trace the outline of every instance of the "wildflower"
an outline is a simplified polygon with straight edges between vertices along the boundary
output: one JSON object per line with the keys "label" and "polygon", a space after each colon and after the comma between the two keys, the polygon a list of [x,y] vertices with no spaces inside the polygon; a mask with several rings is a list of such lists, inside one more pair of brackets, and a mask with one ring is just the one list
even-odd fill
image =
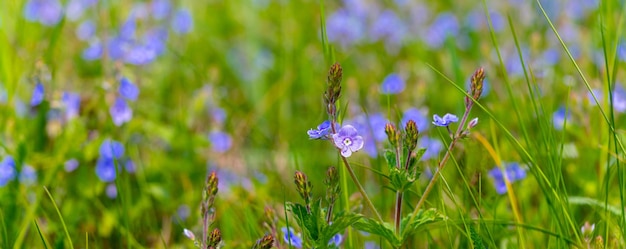
{"label": "wildflower", "polygon": [[32,107],[36,106],[42,103],[44,99],[44,86],[39,81],[35,86],[35,87],[33,91],[31,99],[30,104]]}
{"label": "wildflower", "polygon": [[90,42],[90,46],[82,51],[81,56],[85,61],[92,61],[101,58],[103,50],[102,44],[98,41],[96,41],[91,43]]}
{"label": "wildflower", "polygon": [[489,175],[494,181],[494,186],[498,194],[503,194],[507,192],[507,189],[505,183],[505,179],[503,175],[503,171],[505,173],[508,180],[512,183],[523,179],[526,177],[526,173],[525,169],[520,166],[519,163],[513,162],[515,163],[503,164],[503,169],[496,167],[489,171]]}
{"label": "wildflower", "polygon": [[338,43],[344,49],[349,47],[364,40],[366,33],[366,18],[358,15],[346,9],[342,8],[331,14],[326,21],[326,28],[329,42]]}
{"label": "wildflower", "polygon": [[559,107],[559,109],[553,113],[553,124],[554,128],[558,130],[562,130],[564,128],[565,124],[570,122],[571,118],[571,114],[569,110],[567,110],[567,114],[565,107]]}
{"label": "wildflower", "polygon": [[227,151],[231,148],[232,144],[232,140],[229,134],[219,131],[214,131],[209,134],[209,139],[211,143],[212,150],[216,152],[222,153]]}
{"label": "wildflower", "polygon": [[378,249],[382,248],[375,242],[373,242],[369,241],[371,242],[366,242],[364,246],[365,249]]}
{"label": "wildflower", "polygon": [[136,170],[136,168],[133,160],[129,159],[126,159],[124,163],[124,167],[128,173],[134,173]]}
{"label": "wildflower", "polygon": [[614,88],[613,95],[613,106],[616,112],[617,112],[621,113],[626,111],[626,90],[622,87],[618,85]]}
{"label": "wildflower", "polygon": [[336,134],[333,134],[333,140],[335,144],[341,151],[341,155],[345,157],[349,157],[352,153],[357,151],[361,149],[364,145],[364,141],[362,137],[358,135],[357,131],[352,125],[346,125],[340,129]]}
{"label": "wildflower", "polygon": [[14,159],[10,156],[6,156],[0,163],[0,187],[5,185],[15,177],[16,172]]}
{"label": "wildflower", "polygon": [[102,157],[114,159],[119,159],[123,156],[124,152],[124,147],[120,142],[107,139],[102,142],[102,143],[99,149],[100,156]]}
{"label": "wildflower", "polygon": [[179,218],[184,221],[185,220],[189,217],[190,213],[190,207],[184,204],[179,206],[176,212]]}
{"label": "wildflower", "polygon": [[[370,30],[370,36],[373,41],[384,40],[386,49],[391,52],[397,52],[397,51],[407,36],[408,32],[408,28],[406,24],[393,11],[389,10],[384,10],[375,20]],[[395,27],[391,29],[389,27]]]}
{"label": "wildflower", "polygon": [[131,101],[135,101],[137,99],[139,92],[139,88],[129,80],[127,78],[123,77],[120,81],[119,91],[120,95],[127,99]]}
{"label": "wildflower", "polygon": [[80,109],[80,104],[81,98],[79,94],[70,92],[64,92],[62,96],[62,102],[65,108],[65,115],[67,120],[77,117],[79,113]]}
{"label": "wildflower", "polygon": [[75,170],[79,165],[79,161],[73,158],[64,163],[64,167],[66,172],[71,172]]}
{"label": "wildflower", "polygon": [[193,27],[193,19],[190,12],[188,10],[184,9],[180,9],[175,13],[171,23],[173,29],[175,33],[182,34],[190,33]]}
{"label": "wildflower", "polygon": [[25,6],[24,13],[24,17],[29,21],[36,21],[46,26],[53,26],[60,22],[63,16],[63,8],[61,4],[58,0],[29,0]]}
{"label": "wildflower", "polygon": [[76,30],[76,35],[79,39],[83,41],[87,41],[95,37],[96,28],[95,23],[91,20],[86,20],[79,25]]}
{"label": "wildflower", "polygon": [[452,14],[448,12],[438,15],[431,25],[427,30],[423,38],[427,45],[431,48],[440,48],[449,36],[452,37],[456,37],[460,29],[457,18]]}
{"label": "wildflower", "polygon": [[124,99],[120,97],[118,97],[110,108],[110,113],[112,117],[113,121],[116,126],[120,126],[125,123],[131,120],[132,119],[132,115],[133,113],[131,108],[129,107]]}
{"label": "wildflower", "polygon": [[458,120],[457,116],[449,113],[443,116],[443,118],[439,116],[436,113],[433,117],[433,121],[434,120],[432,123],[437,126],[444,127],[446,127],[450,125],[451,123],[458,122]]}
{"label": "wildflower", "polygon": [[330,246],[334,246],[339,247],[343,240],[343,238],[342,234],[338,233],[337,233],[329,240],[328,245]]}
{"label": "wildflower", "polygon": [[166,18],[169,13],[171,9],[171,5],[169,1],[170,0],[154,0],[156,1],[152,1],[152,6],[151,4],[152,12],[152,17],[156,20],[160,20]]}
{"label": "wildflower", "polygon": [[185,228],[183,232],[184,235],[191,240],[195,241],[196,237],[195,239],[195,234],[191,231]]}
{"label": "wildflower", "polygon": [[384,79],[380,89],[383,94],[397,94],[402,92],[405,88],[405,82],[398,74],[394,73],[389,75]]}
{"label": "wildflower", "polygon": [[70,0],[67,4],[66,11],[66,15],[68,19],[74,21],[79,19],[83,15],[84,11],[93,6],[96,4],[98,0]]}
{"label": "wildflower", "polygon": [[310,139],[327,139],[332,129],[331,128],[331,122],[328,120],[326,120],[316,127],[318,128],[316,129],[311,129],[306,133],[309,135]]}
{"label": "wildflower", "polygon": [[470,120],[470,122],[468,122],[467,128],[468,130],[473,128],[474,127],[478,124],[478,118],[473,118],[475,119]]}
{"label": "wildflower", "polygon": [[420,130],[420,131],[424,131],[428,129],[429,125],[429,121],[427,117],[423,114],[423,112],[415,108],[410,108],[406,110],[405,111],[401,120],[401,127],[405,127],[409,120],[414,120],[417,126]]}
{"label": "wildflower", "polygon": [[284,235],[283,239],[286,244],[289,244],[296,248],[302,248],[302,240],[298,235],[294,233],[292,228],[286,229],[288,228],[285,227],[281,228],[281,232],[282,231]]}
{"label": "wildflower", "polygon": [[115,199],[116,198],[118,193],[117,188],[115,184],[116,183],[111,183],[109,184],[108,184],[105,190],[106,195],[111,199]]}
{"label": "wildflower", "polygon": [[113,158],[109,158],[101,156],[100,156],[97,161],[95,170],[98,177],[102,182],[111,182],[115,180],[116,178],[116,171],[115,162]]}
{"label": "wildflower", "polygon": [[18,180],[19,178],[20,183],[24,184],[25,185],[30,185],[34,184],[37,180],[37,175],[35,170],[32,166],[26,165],[23,166],[21,171]]}

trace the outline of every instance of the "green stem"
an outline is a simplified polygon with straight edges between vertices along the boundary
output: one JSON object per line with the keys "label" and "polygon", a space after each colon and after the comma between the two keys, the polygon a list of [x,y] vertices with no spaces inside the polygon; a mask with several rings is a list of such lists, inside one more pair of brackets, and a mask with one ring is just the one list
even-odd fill
{"label": "green stem", "polygon": [[367,195],[364,189],[358,180],[352,168],[349,163],[345,157],[341,156],[342,160],[348,171],[348,172],[354,183],[365,200],[369,208],[373,211],[377,218],[380,222],[384,222],[381,216],[377,211],[375,207],[370,199]]}

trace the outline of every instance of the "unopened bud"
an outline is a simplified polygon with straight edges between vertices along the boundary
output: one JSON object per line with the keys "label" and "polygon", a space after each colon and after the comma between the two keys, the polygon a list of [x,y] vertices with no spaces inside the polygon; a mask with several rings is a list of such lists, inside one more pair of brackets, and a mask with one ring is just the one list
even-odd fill
{"label": "unopened bud", "polygon": [[183,232],[184,235],[188,238],[193,241],[195,241],[196,237],[195,239],[195,234],[191,231],[185,228]]}
{"label": "unopened bud", "polygon": [[595,224],[590,224],[589,222],[585,222],[585,223],[581,228],[581,232],[584,238],[589,240],[593,234],[593,232],[595,228]]}
{"label": "unopened bud", "polygon": [[311,184],[308,180],[307,176],[303,173],[299,171],[298,170],[295,174],[295,180],[294,180],[296,187],[297,191],[301,196],[304,200],[308,209],[311,198],[312,185]]}
{"label": "unopened bud", "polygon": [[478,118],[475,118],[471,120],[470,121],[467,126],[467,128],[468,130],[473,128],[474,127],[478,124]]}
{"label": "unopened bud", "polygon": [[404,143],[405,147],[409,150],[409,152],[413,151],[417,146],[419,132],[416,124],[414,120],[409,120],[406,125],[405,130],[406,134],[405,136]]}
{"label": "unopened bud", "polygon": [[385,133],[387,134],[388,140],[393,147],[396,147],[398,143],[400,136],[400,135],[397,131],[394,125],[390,123],[387,123],[385,126]]}
{"label": "unopened bud", "polygon": [[342,67],[337,62],[331,66],[327,78],[327,87],[326,91],[324,95],[324,99],[327,106],[327,112],[331,117],[335,117],[336,113],[336,109],[335,104],[339,98],[341,94],[342,69]]}
{"label": "unopened bud", "polygon": [[264,237],[257,241],[253,248],[256,249],[271,249],[274,243],[274,237],[270,234],[268,234],[264,236]]}
{"label": "unopened bud", "polygon": [[335,167],[331,166],[332,167],[329,167],[326,173],[326,178],[324,182],[326,184],[327,188],[326,198],[328,202],[332,203],[336,202],[335,201],[338,197],[340,191],[339,184],[339,176],[338,171]]}
{"label": "unopened bud", "polygon": [[[479,99],[482,93],[485,76],[484,70],[481,66],[481,68],[477,69],[473,75],[472,76],[470,82],[470,87],[469,94],[476,102]],[[467,107],[473,101],[468,97],[466,96],[465,102]]]}
{"label": "unopened bud", "polygon": [[221,233],[219,229],[217,228],[215,228],[210,234],[208,238],[207,245],[208,248],[210,249],[217,248],[220,243],[222,239]]}

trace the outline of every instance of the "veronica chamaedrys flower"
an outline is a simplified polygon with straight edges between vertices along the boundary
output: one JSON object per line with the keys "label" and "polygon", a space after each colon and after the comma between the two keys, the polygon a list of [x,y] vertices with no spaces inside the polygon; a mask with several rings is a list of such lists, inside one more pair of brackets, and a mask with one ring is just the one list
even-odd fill
{"label": "veronica chamaedrys flower", "polygon": [[444,127],[446,127],[450,125],[451,123],[458,122],[458,117],[455,115],[448,113],[443,116],[443,118],[436,114],[433,117],[433,121],[432,123],[437,126]]}
{"label": "veronica chamaedrys flower", "polygon": [[489,175],[494,181],[494,186],[498,194],[503,194],[507,192],[504,175],[503,176],[503,171],[506,175],[508,179],[511,183],[524,179],[526,176],[526,170],[516,162],[511,163],[503,163],[504,170],[500,169],[498,166],[489,171]]}
{"label": "veronica chamaedrys flower", "polygon": [[381,85],[380,91],[384,94],[398,94],[402,92],[405,88],[405,82],[400,75],[396,73],[393,73],[386,76]]}
{"label": "veronica chamaedrys flower", "polygon": [[326,120],[316,127],[318,128],[316,129],[310,129],[307,133],[310,139],[328,139],[328,135],[329,135],[332,129],[331,128],[331,122],[328,120]]}
{"label": "veronica chamaedrys flower", "polygon": [[231,148],[232,144],[232,139],[230,135],[224,132],[218,131],[214,131],[209,134],[209,138],[211,145],[212,150],[220,153],[228,151]]}
{"label": "veronica chamaedrys flower", "polygon": [[562,130],[566,124],[567,123],[568,125],[571,121],[571,113],[568,109],[566,114],[566,108],[562,106],[561,105],[553,114],[553,124],[554,128],[558,130]]}
{"label": "veronica chamaedrys flower", "polygon": [[66,12],[66,17],[70,20],[74,21],[80,19],[80,18],[86,10],[93,6],[97,4],[98,0],[71,0],[67,3]]}
{"label": "veronica chamaedrys flower", "polygon": [[24,17],[29,21],[38,22],[46,26],[53,26],[60,22],[63,16],[63,8],[61,4],[58,0],[29,0],[25,6],[24,13]]}
{"label": "veronica chamaedrys flower", "polygon": [[124,154],[125,149],[124,148],[124,147],[120,142],[108,139],[105,139],[102,143],[99,149],[100,156],[108,158],[120,159]]}
{"label": "veronica chamaedrys flower", "polygon": [[110,108],[110,113],[114,123],[116,126],[120,126],[125,123],[131,120],[133,114],[132,110],[128,105],[124,99],[120,97],[118,97]]}
{"label": "veronica chamaedrys flower", "polygon": [[62,102],[63,106],[65,109],[65,117],[69,120],[78,116],[80,109],[80,104],[81,98],[79,94],[70,92],[64,92],[62,96]]}
{"label": "veronica chamaedrys flower", "polygon": [[115,159],[102,156],[100,156],[97,161],[96,166],[95,172],[99,179],[103,182],[111,182],[115,180],[116,178],[116,168],[115,163],[116,165]]}
{"label": "veronica chamaedrys flower", "polygon": [[349,125],[345,125],[335,134],[333,134],[333,140],[336,146],[341,150],[341,154],[343,157],[347,157],[351,156],[353,152],[360,150],[364,146],[364,141],[362,137],[358,135],[357,130],[353,126]]}
{"label": "veronica chamaedrys flower", "polygon": [[71,158],[73,159],[70,159],[64,163],[64,167],[66,172],[71,172],[75,170],[79,165],[79,161],[77,159]]}
{"label": "veronica chamaedrys flower", "polygon": [[[387,51],[394,53],[398,51],[406,37],[408,33],[408,28],[404,21],[395,13],[391,10],[385,10],[378,15],[371,26],[370,32],[370,37],[373,41],[377,41],[382,40],[385,44]],[[390,29],[389,27],[395,27]]]}
{"label": "veronica chamaedrys flower", "polygon": [[30,104],[33,107],[38,105],[42,103],[44,99],[44,85],[39,82],[38,82],[33,90],[31,99]]}
{"label": "veronica chamaedrys flower", "polygon": [[427,137],[420,137],[419,141],[418,139],[419,144],[419,148],[426,148],[426,150],[422,156],[421,161],[427,160],[433,158],[437,158],[443,149],[443,143],[440,141],[436,139],[432,139]]}
{"label": "veronica chamaedrys flower", "polygon": [[175,13],[172,19],[171,24],[172,28],[175,33],[182,34],[190,33],[193,27],[193,19],[191,13],[186,9],[180,9],[175,12]]}
{"label": "veronica chamaedrys flower", "polygon": [[290,245],[296,248],[302,248],[302,240],[298,235],[294,233],[292,228],[287,229],[286,227],[282,227],[281,230],[283,233],[283,238],[284,242],[288,245]]}
{"label": "veronica chamaedrys flower", "polygon": [[139,94],[139,88],[129,80],[125,77],[124,77],[120,80],[119,91],[120,95],[125,98],[131,101],[135,101],[137,98]]}
{"label": "veronica chamaedrys flower", "polygon": [[20,183],[21,183],[27,186],[32,185],[37,181],[37,174],[35,170],[32,166],[28,165],[24,165],[22,168],[18,178]]}
{"label": "veronica chamaedrys flower", "polygon": [[6,156],[0,163],[0,187],[4,186],[10,181],[14,179],[16,172],[15,166],[15,162],[12,156]]}

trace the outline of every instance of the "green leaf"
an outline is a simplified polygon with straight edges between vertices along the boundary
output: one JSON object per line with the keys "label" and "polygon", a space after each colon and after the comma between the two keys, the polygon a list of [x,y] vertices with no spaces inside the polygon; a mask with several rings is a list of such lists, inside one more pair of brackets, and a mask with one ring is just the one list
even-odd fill
{"label": "green leaf", "polygon": [[355,213],[348,213],[340,212],[335,215],[335,218],[330,226],[328,226],[323,230],[322,235],[319,242],[322,245],[327,245],[329,240],[338,233],[342,233],[350,226],[363,219],[363,215]]}
{"label": "green leaf", "polygon": [[355,223],[354,226],[356,229],[380,236],[384,238],[395,247],[401,246],[401,242],[399,238],[394,234],[394,228],[390,224],[386,223],[381,223],[374,219],[368,218],[364,218]]}
{"label": "green leaf", "polygon": [[303,230],[303,234],[311,241],[317,241],[325,224],[321,211],[319,207],[321,202],[318,199],[311,207],[311,213],[308,212],[306,206],[296,203],[287,203],[288,212],[289,211],[293,214]]}
{"label": "green leaf", "polygon": [[427,210],[419,210],[415,218],[411,222],[410,224],[406,224],[411,220],[412,215],[410,214],[403,218],[401,222],[402,242],[406,241],[412,234],[416,232],[425,225],[428,224],[448,219],[447,217],[439,212],[435,209],[429,209]]}
{"label": "green leaf", "polygon": [[397,168],[396,165],[396,155],[394,151],[390,150],[385,150],[384,157],[390,169]]}
{"label": "green leaf", "polygon": [[416,179],[416,174],[412,174],[402,169],[399,169],[394,167],[390,169],[390,173],[389,177],[391,185],[392,185],[392,189],[396,191],[405,191],[405,190],[410,188],[417,178]]}
{"label": "green leaf", "polygon": [[474,226],[469,226],[470,233],[471,239],[473,243],[474,249],[484,249],[486,248],[482,242],[482,238],[480,236],[473,227]]}

